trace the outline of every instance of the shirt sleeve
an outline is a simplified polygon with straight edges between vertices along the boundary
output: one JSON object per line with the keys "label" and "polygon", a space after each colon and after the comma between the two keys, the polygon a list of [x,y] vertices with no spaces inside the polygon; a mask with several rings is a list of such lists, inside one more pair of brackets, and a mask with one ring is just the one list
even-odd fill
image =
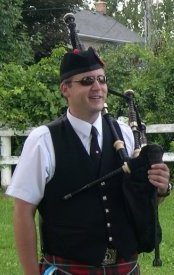
{"label": "shirt sleeve", "polygon": [[55,159],[53,146],[51,136],[48,127],[44,126],[40,126],[32,131],[26,140],[18,163],[12,177],[11,183],[7,189],[6,194],[9,196],[21,199],[37,206],[43,197],[46,183],[52,178],[55,170]]}
{"label": "shirt sleeve", "polygon": [[131,129],[130,126],[123,122],[119,120],[116,122],[118,122],[122,132],[123,137],[125,142],[129,157],[132,157],[134,152],[135,143],[134,141],[134,137]]}

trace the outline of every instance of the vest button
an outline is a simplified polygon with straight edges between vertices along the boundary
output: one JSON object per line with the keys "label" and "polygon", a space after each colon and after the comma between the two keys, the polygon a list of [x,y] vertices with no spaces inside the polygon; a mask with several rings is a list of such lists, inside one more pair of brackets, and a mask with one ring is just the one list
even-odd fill
{"label": "vest button", "polygon": [[111,237],[109,237],[109,242],[112,242],[113,238]]}
{"label": "vest button", "polygon": [[105,182],[101,182],[101,186],[105,186]]}

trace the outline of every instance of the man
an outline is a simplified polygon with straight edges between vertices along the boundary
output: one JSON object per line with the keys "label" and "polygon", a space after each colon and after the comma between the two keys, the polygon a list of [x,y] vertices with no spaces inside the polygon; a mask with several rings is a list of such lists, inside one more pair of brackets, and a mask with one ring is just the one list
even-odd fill
{"label": "man", "polygon": [[[67,99],[68,105],[67,113],[48,125],[36,128],[29,136],[26,141],[18,164],[13,175],[12,181],[6,193],[15,198],[14,223],[16,243],[19,256],[25,275],[39,275],[41,271],[38,266],[36,228],[35,223],[35,213],[38,208],[41,221],[41,230],[43,253],[42,273],[47,269],[47,274],[53,274],[54,270],[59,274],[76,274],[80,275],[95,274],[139,274],[137,262],[137,242],[135,233],[127,217],[121,185],[123,176],[119,175],[77,194],[66,200],[63,198],[68,194],[72,193],[100,177],[120,167],[119,157],[113,148],[113,137],[109,126],[101,114],[107,95],[107,86],[103,63],[93,49],[89,49],[80,53],[78,50],[65,54],[60,69],[61,86],[62,95]],[[151,184],[155,186],[160,194],[165,194],[168,188],[169,178],[169,168],[164,164],[154,164],[148,172],[148,177]],[[128,126],[120,122],[115,125],[120,137],[124,139],[129,156],[133,155],[134,145],[132,132]],[[94,161],[90,146],[95,143],[91,135],[91,127],[95,125],[99,146],[95,151],[98,161]]]}

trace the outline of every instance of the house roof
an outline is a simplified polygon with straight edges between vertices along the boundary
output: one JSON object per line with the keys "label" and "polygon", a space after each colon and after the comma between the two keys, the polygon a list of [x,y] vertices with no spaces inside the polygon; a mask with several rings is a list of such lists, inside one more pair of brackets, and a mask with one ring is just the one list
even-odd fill
{"label": "house roof", "polygon": [[128,42],[135,43],[133,42],[143,43],[144,41],[143,37],[138,36],[138,34],[130,30],[126,27],[111,17],[104,14],[99,13],[99,12],[88,10],[79,10],[81,11],[76,11],[76,13],[74,14],[76,26],[77,31],[80,38],[85,38],[111,42]]}

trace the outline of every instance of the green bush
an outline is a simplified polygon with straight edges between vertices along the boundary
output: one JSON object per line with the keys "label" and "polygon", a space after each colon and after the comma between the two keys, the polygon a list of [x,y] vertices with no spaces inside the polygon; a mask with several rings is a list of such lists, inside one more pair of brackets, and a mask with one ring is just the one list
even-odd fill
{"label": "green bush", "polygon": [[28,127],[35,126],[45,123],[53,119],[60,114],[62,109],[66,103],[64,99],[61,95],[58,87],[59,81],[59,69],[61,57],[65,52],[65,47],[59,47],[53,51],[52,55],[48,58],[44,58],[38,63],[31,66],[25,67],[12,63],[4,65],[2,70],[0,73],[0,95],[1,99],[0,112],[0,120],[2,124],[12,128],[25,129]]}
{"label": "green bush", "polygon": [[[130,89],[134,90],[134,101],[139,111],[142,121],[147,124],[173,123],[174,110],[172,102],[174,102],[174,39],[166,39],[166,43],[164,43],[158,53],[154,53],[151,49],[142,47],[141,45],[129,44],[115,48],[109,48],[102,50],[102,56],[106,63],[106,67],[108,78],[108,83],[109,87],[124,94],[125,90]],[[111,95],[109,95],[108,102],[109,110],[116,116],[128,116],[128,106],[124,99]],[[174,134],[166,135],[153,135],[151,142],[158,142],[167,150],[173,150],[172,143],[174,139]]]}

